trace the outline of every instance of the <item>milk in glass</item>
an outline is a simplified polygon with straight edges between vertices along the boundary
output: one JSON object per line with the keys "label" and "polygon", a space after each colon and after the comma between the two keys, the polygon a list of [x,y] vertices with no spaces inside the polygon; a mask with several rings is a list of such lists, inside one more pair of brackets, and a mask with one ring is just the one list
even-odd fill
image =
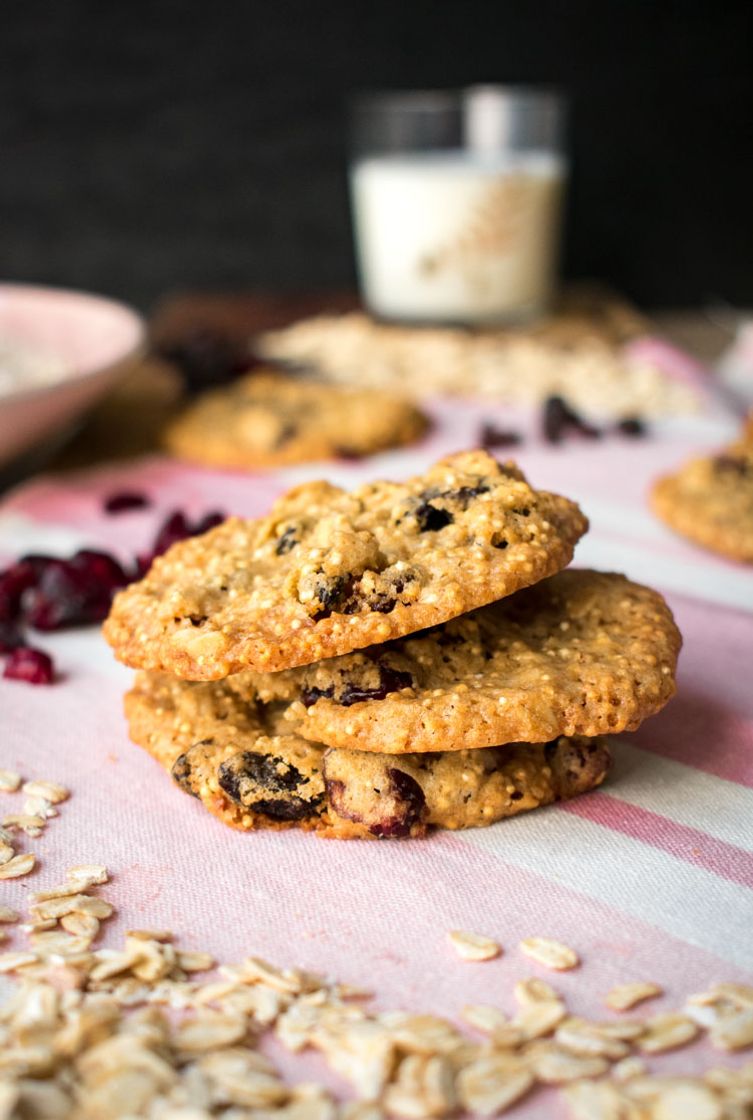
{"label": "milk in glass", "polygon": [[483,152],[445,150],[381,155],[359,159],[351,166],[351,189],[361,287],[371,311],[388,318],[479,323],[523,318],[540,313],[549,302],[555,279],[558,238],[565,169],[563,157],[551,151]]}

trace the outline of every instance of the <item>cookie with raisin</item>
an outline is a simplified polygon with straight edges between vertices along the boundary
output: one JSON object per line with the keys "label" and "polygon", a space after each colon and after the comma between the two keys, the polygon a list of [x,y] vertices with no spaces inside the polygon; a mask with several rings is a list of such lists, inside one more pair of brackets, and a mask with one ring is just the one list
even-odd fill
{"label": "cookie with raisin", "polygon": [[668,607],[659,593],[611,573],[569,569],[508,597],[432,629],[383,645],[285,672],[266,674],[249,672],[228,678],[228,685],[243,698],[288,704],[286,715],[303,737],[334,747],[393,754],[474,749],[516,741],[545,742],[562,735],[594,736],[636,729],[644,719],[660,710],[675,692],[675,668],[682,639]]}
{"label": "cookie with raisin", "polygon": [[243,700],[223,682],[201,683],[180,681],[165,674],[141,673],[125,701],[131,736],[159,762],[183,791],[197,798],[219,821],[241,830],[300,828],[334,838],[392,839],[424,837],[432,828],[459,829],[489,825],[503,819],[593,789],[604,781],[611,757],[605,740],[561,737],[547,744],[516,744],[480,750],[405,755],[398,758],[359,751],[331,749],[302,739],[290,725],[281,724],[279,705]]}
{"label": "cookie with raisin", "polygon": [[116,595],[103,631],[118,658],[132,667],[168,671],[184,679],[213,680],[247,669],[278,671],[332,657],[424,629],[529,586],[567,566],[588,523],[575,502],[532,487],[514,464],[502,465],[484,451],[453,454],[406,482],[374,481],[347,492],[326,482],[304,483],[279,499],[266,517],[249,521],[233,518],[205,534],[180,542],[156,559],[145,577]]}
{"label": "cookie with raisin", "polygon": [[207,391],[186,406],[166,427],[162,439],[168,451],[187,461],[213,467],[242,470],[270,468],[342,457],[363,457],[385,449],[413,443],[428,430],[428,418],[406,398],[384,392],[334,386],[257,369],[229,385]]}
{"label": "cookie with raisin", "polygon": [[730,559],[745,563],[753,563],[753,413],[751,413],[741,438],[715,455],[696,458],[687,463],[675,473],[659,479],[654,485],[651,494],[651,504],[656,514],[674,531],[699,545]]}

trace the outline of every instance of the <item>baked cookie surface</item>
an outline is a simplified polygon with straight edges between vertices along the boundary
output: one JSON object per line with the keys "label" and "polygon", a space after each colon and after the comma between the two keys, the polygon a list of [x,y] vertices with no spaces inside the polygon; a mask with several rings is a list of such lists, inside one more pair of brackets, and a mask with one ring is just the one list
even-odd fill
{"label": "baked cookie surface", "polygon": [[224,387],[204,393],[166,426],[163,441],[170,452],[186,460],[210,466],[245,469],[272,467],[344,456],[361,456],[417,440],[428,428],[427,418],[409,401],[393,394],[329,385],[268,372],[253,372]]}
{"label": "baked cookie surface", "polygon": [[661,478],[655,483],[651,495],[651,504],[657,515],[676,532],[702,546],[734,560],[753,564],[753,413],[741,439],[716,455],[693,460],[685,464],[677,473]]}
{"label": "baked cookie surface", "polygon": [[243,702],[224,682],[198,683],[179,681],[164,674],[140,674],[132,691],[126,697],[126,710],[132,738],[158,761],[184,791],[200,799],[207,809],[224,823],[243,830],[298,827],[336,838],[381,838],[422,837],[432,826],[453,829],[481,826],[591,789],[602,783],[610,764],[609,748],[601,739],[561,738],[549,744],[517,744],[482,750],[403,755],[400,759],[357,751],[325,749],[289,732],[282,735],[278,706]]}
{"label": "baked cookie surface", "polygon": [[661,595],[615,574],[570,570],[436,628],[389,644],[286,672],[263,674],[248,672],[229,678],[228,685],[243,697],[290,704],[287,715],[303,737],[332,746],[388,753],[464,750],[512,742],[543,743],[562,735],[593,736],[636,729],[643,719],[661,709],[675,692],[674,672],[682,638]]}
{"label": "baked cookie surface", "polygon": [[516,591],[566,567],[588,523],[575,502],[532,488],[514,465],[501,465],[484,451],[454,454],[406,483],[372,482],[349,493],[325,482],[303,484],[277,500],[268,516],[251,522],[232,518],[206,534],[180,542],[156,559],[146,577],[116,595],[103,631],[118,658],[133,667],[168,671],[187,680],[215,680],[248,668],[277,671],[380,643],[436,624]]}

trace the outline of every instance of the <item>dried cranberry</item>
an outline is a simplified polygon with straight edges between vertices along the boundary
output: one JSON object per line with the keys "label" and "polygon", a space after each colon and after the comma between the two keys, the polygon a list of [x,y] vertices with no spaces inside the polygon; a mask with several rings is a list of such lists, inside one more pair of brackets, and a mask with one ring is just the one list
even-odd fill
{"label": "dried cranberry", "polygon": [[28,624],[39,630],[50,631],[70,626],[90,624],[101,621],[107,616],[114,592],[128,582],[128,577],[119,563],[107,553],[91,550],[80,550],[69,561],[61,560],[47,563],[35,588],[28,593],[25,602],[25,617]]}
{"label": "dried cranberry", "polygon": [[753,464],[741,456],[737,456],[729,454],[721,454],[714,459],[713,463],[715,470],[719,473],[734,475],[744,477],[749,473],[753,473]]}
{"label": "dried cranberry", "polygon": [[544,403],[542,427],[544,438],[551,443],[560,443],[569,430],[588,438],[600,438],[602,433],[598,429],[584,421],[568,403],[565,399],[559,396],[550,396]]}
{"label": "dried cranberry", "polygon": [[47,554],[43,554],[29,553],[22,556],[19,561],[20,564],[29,565],[33,571],[35,578],[38,579],[49,565],[56,563],[58,558]]}
{"label": "dried cranberry", "polygon": [[332,698],[334,695],[334,686],[323,689],[316,687],[306,688],[301,691],[301,700],[305,707],[309,707],[316,703],[319,699],[326,698]]}
{"label": "dried cranberry", "polygon": [[45,653],[37,649],[26,647],[19,647],[11,651],[6,663],[3,676],[8,679],[24,681],[36,685],[50,685],[54,679],[54,667],[51,658]]}
{"label": "dried cranberry", "polygon": [[265,815],[274,820],[289,821],[305,819],[315,813],[323,800],[323,792],[311,788],[311,779],[283,757],[266,755],[255,752],[245,751],[232,756],[221,764],[218,771],[218,782],[223,791],[235,802]]}
{"label": "dried cranberry", "polygon": [[325,786],[332,810],[339,816],[364,825],[372,835],[382,838],[398,838],[408,836],[414,831],[423,831],[422,822],[425,815],[426,803],[425,796],[419,783],[408,774],[394,767],[386,767],[385,780],[369,781],[365,787],[351,787],[351,782],[335,776],[337,772],[337,752],[328,752],[325,756]]}
{"label": "dried cranberry", "polygon": [[474,486],[465,486],[452,490],[446,491],[442,496],[460,505],[462,510],[466,510],[469,506],[472,500],[482,494],[489,492],[489,486],[482,484],[478,484]]}
{"label": "dried cranberry", "polygon": [[381,822],[370,829],[374,834],[383,837],[401,837],[409,835],[412,828],[421,818],[426,804],[424,792],[418,782],[408,774],[396,768],[389,768],[387,772],[390,782],[390,791],[401,804],[401,812],[399,816]]}
{"label": "dried cranberry", "polygon": [[257,363],[246,344],[233,339],[215,329],[207,327],[198,327],[187,332],[180,338],[160,344],[156,348],[159,355],[179,368],[190,391],[197,391],[210,386],[225,383],[248,371]]}
{"label": "dried cranberry", "polygon": [[209,531],[221,524],[226,520],[225,514],[220,511],[211,511],[195,523],[194,527],[189,535],[199,535]]}
{"label": "dried cranberry", "polygon": [[179,510],[174,510],[165,518],[158,531],[153,544],[152,549],[155,556],[163,553],[175,543],[185,539],[191,535],[191,530],[185,514]]}
{"label": "dried cranberry", "polygon": [[125,571],[118,561],[108,553],[95,550],[84,549],[76,552],[70,561],[71,565],[103,589],[113,590],[125,585],[128,581]]}
{"label": "dried cranberry", "polygon": [[278,540],[275,549],[275,553],[279,556],[287,554],[295,548],[299,542],[295,535],[296,531],[294,526],[288,526]]}
{"label": "dried cranberry", "polygon": [[396,670],[388,666],[379,664],[378,668],[379,672],[379,686],[375,688],[364,688],[356,684],[347,684],[337,702],[341,705],[346,707],[365,700],[382,700],[389,694],[407,688],[413,687],[413,678],[409,672]]}
{"label": "dried cranberry", "polygon": [[479,440],[480,446],[486,449],[491,450],[495,448],[499,448],[520,445],[523,441],[523,437],[516,431],[509,429],[504,429],[496,427],[493,423],[486,422],[481,425]]}
{"label": "dried cranberry", "polygon": [[104,511],[110,514],[116,514],[136,509],[148,508],[152,503],[148,496],[143,493],[134,491],[118,491],[107,496],[103,502]]}
{"label": "dried cranberry", "polygon": [[24,645],[24,640],[20,631],[13,622],[8,622],[0,621],[0,655],[6,654],[19,647]]}
{"label": "dried cranberry", "polygon": [[450,511],[435,506],[429,501],[422,501],[416,508],[414,512],[420,532],[437,532],[453,522],[454,518]]}
{"label": "dried cranberry", "polygon": [[638,417],[627,417],[620,420],[616,426],[618,432],[623,435],[634,438],[640,438],[646,435],[646,427],[644,422]]}
{"label": "dried cranberry", "polygon": [[[348,576],[326,577],[323,573],[315,585],[316,600],[320,603],[320,608],[311,616],[315,622],[329,617],[333,611],[348,613],[354,613],[357,606],[356,602],[352,598],[354,590],[354,577]],[[347,609],[350,604],[352,610]]]}
{"label": "dried cranberry", "polygon": [[11,566],[0,574],[0,621],[14,621],[20,616],[22,609],[22,597],[30,588],[34,587],[37,581],[37,573],[33,564],[26,560],[21,560]]}
{"label": "dried cranberry", "polygon": [[171,775],[175,782],[188,794],[196,798],[199,796],[192,786],[192,775],[190,762],[188,753],[182,753],[174,762],[171,769]]}
{"label": "dried cranberry", "polygon": [[140,567],[146,569],[154,558],[164,553],[174,544],[190,537],[204,533],[222,523],[225,519],[225,515],[220,511],[211,511],[192,524],[181,510],[173,510],[165,519],[159,528],[152,547],[152,552],[148,559],[145,555],[136,559]]}

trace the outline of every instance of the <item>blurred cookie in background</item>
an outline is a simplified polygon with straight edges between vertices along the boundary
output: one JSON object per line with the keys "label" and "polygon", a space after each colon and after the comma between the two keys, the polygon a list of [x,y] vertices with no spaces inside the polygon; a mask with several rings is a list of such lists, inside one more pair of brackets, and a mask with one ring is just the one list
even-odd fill
{"label": "blurred cookie in background", "polygon": [[165,427],[164,444],[176,457],[213,467],[243,469],[279,466],[342,457],[360,457],[415,441],[428,430],[429,420],[416,406],[403,397],[372,390],[339,387],[291,377],[271,370],[252,371],[227,386],[202,393]]}

